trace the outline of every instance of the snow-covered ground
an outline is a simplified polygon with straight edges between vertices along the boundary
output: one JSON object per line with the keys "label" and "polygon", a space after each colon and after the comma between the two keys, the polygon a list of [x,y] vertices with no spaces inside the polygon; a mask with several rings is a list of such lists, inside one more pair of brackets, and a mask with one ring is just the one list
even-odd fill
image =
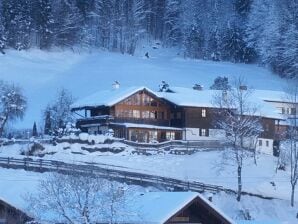
{"label": "snow-covered ground", "polygon": [[[283,80],[266,69],[254,65],[236,64],[225,62],[217,62],[198,60],[183,59],[174,49],[169,49],[155,50],[149,47],[139,49],[135,56],[123,55],[116,53],[101,52],[85,53],[74,53],[70,51],[44,52],[39,50],[21,51],[9,51],[4,55],[0,55],[0,79],[16,82],[23,87],[29,103],[26,117],[24,121],[18,124],[18,127],[32,127],[34,121],[39,121],[41,116],[41,111],[53,98],[58,88],[64,87],[72,91],[75,97],[80,98],[91,94],[99,90],[111,88],[112,83],[117,80],[124,86],[147,86],[155,91],[163,79],[173,86],[191,87],[196,83],[202,84],[208,89],[216,76],[226,76],[230,78],[241,75],[245,77],[250,86],[258,89],[283,90]],[[145,58],[144,55],[148,50],[150,58]]]}
{"label": "snow-covered ground", "polygon": [[[249,214],[252,219],[258,221],[252,223],[267,224],[293,224],[297,222],[296,216],[297,208],[290,208],[288,201],[275,199],[273,200],[267,200],[249,196],[243,196],[241,202],[236,202],[234,195],[230,195],[225,193],[219,193],[212,196],[214,204],[219,208],[227,215],[240,224],[247,222],[238,221],[244,219],[244,214]],[[0,168],[0,198],[25,211],[28,211],[28,202],[26,198],[27,194],[36,194],[37,192],[39,181],[45,176],[42,174],[20,170],[6,169]],[[140,187],[135,187],[136,191],[141,193],[148,190],[155,191],[154,188],[145,189]],[[206,196],[210,196],[208,193]]]}
{"label": "snow-covered ground", "polygon": [[[147,86],[155,91],[163,79],[173,86],[191,87],[196,83],[202,84],[208,89],[216,76],[226,76],[230,78],[241,75],[245,77],[249,85],[257,89],[282,90],[284,81],[266,69],[253,65],[235,64],[231,63],[184,59],[173,49],[153,50],[150,46],[139,50],[135,56],[123,55],[116,53],[101,52],[85,53],[74,53],[70,51],[43,52],[38,50],[22,51],[7,51],[7,55],[0,55],[0,80],[13,81],[22,86],[28,101],[28,109],[24,121],[17,124],[18,127],[32,127],[34,121],[40,121],[42,109],[53,99],[58,88],[64,87],[70,90],[76,98],[87,96],[99,90],[111,88],[111,84],[116,80],[120,82],[122,86]],[[46,154],[43,158],[73,163],[90,162],[112,166],[117,166],[117,169],[126,169],[138,172],[153,174],[193,181],[193,180],[226,187],[236,189],[236,168],[229,165],[223,165],[222,151],[202,151],[192,155],[155,154],[150,156],[132,154],[134,149],[118,143],[111,146],[116,149],[121,148],[121,152],[117,153],[108,151],[92,153],[82,149],[82,145],[61,143],[56,146],[47,145],[45,150]],[[273,156],[259,155],[257,167],[252,160],[245,164],[243,171],[243,190],[277,198],[270,201],[253,197],[244,196],[241,203],[236,202],[234,196],[222,193],[214,196],[214,203],[235,220],[240,218],[240,210],[249,210],[250,215],[261,223],[276,223],[270,220],[276,220],[285,223],[292,224],[297,222],[296,215],[298,208],[290,208],[289,203],[290,192],[289,175],[286,171],[275,172],[276,160]],[[8,170],[0,168],[0,198],[6,199],[19,207],[25,207],[26,203],[21,196],[29,191],[35,192],[39,180],[43,178],[43,174],[29,172],[18,170]],[[28,149],[28,145],[13,145],[0,148],[0,156],[22,158],[21,152]],[[144,57],[145,52],[149,52],[150,59]],[[102,143],[101,148],[112,147]]]}
{"label": "snow-covered ground", "polygon": [[[191,155],[156,154],[151,156],[141,155],[136,155],[133,148],[127,146],[121,143],[113,143],[112,145],[104,144],[100,144],[93,146],[84,145],[76,143],[76,144],[61,143],[55,146],[51,145],[45,145],[45,150],[41,152],[44,154],[43,159],[47,159],[61,161],[69,163],[81,163],[88,162],[97,163],[102,166],[109,166],[116,169],[123,169],[138,172],[176,178],[188,181],[197,181],[205,183],[218,185],[233,189],[237,189],[236,167],[231,164],[227,164],[223,159],[221,150],[208,151],[201,151]],[[243,170],[243,190],[254,193],[286,200],[290,199],[290,192],[289,173],[286,171],[276,171],[276,158],[269,155],[259,154],[257,160],[257,165],[255,165],[253,159],[246,161]],[[21,145],[16,144],[0,148],[0,157],[7,157],[22,158],[21,152],[28,150],[28,145]],[[94,147],[106,149],[108,148],[115,149],[123,149],[118,153],[114,153],[110,151],[97,152],[92,152],[82,149],[82,147],[92,148]]]}

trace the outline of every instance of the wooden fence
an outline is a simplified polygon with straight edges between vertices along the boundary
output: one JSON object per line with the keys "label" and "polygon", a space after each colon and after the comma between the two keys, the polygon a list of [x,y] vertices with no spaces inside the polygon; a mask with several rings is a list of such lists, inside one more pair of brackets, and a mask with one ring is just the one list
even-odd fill
{"label": "wooden fence", "polygon": [[[200,182],[192,181],[185,181],[173,178],[165,177],[154,175],[139,173],[120,169],[120,167],[103,164],[96,164],[88,163],[80,165],[76,164],[71,164],[58,161],[50,160],[38,159],[34,159],[26,157],[22,159],[18,159],[6,157],[0,157],[0,167],[6,168],[19,169],[24,169],[29,171],[40,172],[48,172],[71,173],[90,175],[118,181],[123,182],[130,184],[136,184],[144,186],[152,186],[161,187],[173,190],[194,191],[202,193],[206,191],[215,193],[220,191],[224,191],[228,193],[236,194],[236,191],[221,186],[206,184]],[[246,192],[242,192],[243,195],[249,195],[259,197],[265,199],[274,199],[271,197],[267,197],[262,195]]]}

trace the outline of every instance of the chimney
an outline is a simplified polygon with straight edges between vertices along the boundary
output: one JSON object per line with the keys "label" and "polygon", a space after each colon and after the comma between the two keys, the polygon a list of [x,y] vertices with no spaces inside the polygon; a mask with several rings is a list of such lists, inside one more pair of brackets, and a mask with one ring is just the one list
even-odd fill
{"label": "chimney", "polygon": [[239,89],[242,90],[246,91],[247,90],[247,86],[245,85],[241,85],[240,84]]}
{"label": "chimney", "polygon": [[112,84],[112,88],[115,89],[119,89],[120,87],[120,83],[117,81],[116,81]]}
{"label": "chimney", "polygon": [[202,91],[203,90],[203,86],[199,84],[195,84],[193,87],[194,90]]}

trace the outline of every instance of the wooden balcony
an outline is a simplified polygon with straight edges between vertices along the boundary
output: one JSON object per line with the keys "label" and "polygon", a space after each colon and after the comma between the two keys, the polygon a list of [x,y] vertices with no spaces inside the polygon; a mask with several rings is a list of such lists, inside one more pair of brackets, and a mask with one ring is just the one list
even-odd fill
{"label": "wooden balcony", "polygon": [[162,126],[166,126],[170,127],[172,125],[171,124],[170,120],[154,119],[133,118],[123,118],[115,117],[108,115],[104,115],[102,116],[97,116],[93,117],[83,118],[77,120],[77,127],[80,127],[84,125],[102,124],[117,123],[127,123],[144,124]]}

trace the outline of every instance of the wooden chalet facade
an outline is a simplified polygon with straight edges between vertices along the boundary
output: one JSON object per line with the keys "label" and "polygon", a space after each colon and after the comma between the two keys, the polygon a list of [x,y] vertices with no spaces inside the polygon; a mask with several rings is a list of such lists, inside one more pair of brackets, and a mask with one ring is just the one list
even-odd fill
{"label": "wooden chalet facade", "polygon": [[[81,116],[77,121],[77,127],[83,131],[92,134],[103,134],[113,131],[114,136],[120,138],[124,138],[131,141],[148,143],[175,140],[185,140],[189,141],[204,140],[224,140],[226,136],[223,131],[215,127],[215,117],[218,109],[210,104],[210,90],[187,90],[188,92],[181,94],[174,92],[165,93],[155,92],[145,87],[122,89],[120,88],[95,94],[92,99],[88,98],[72,105],[72,111],[76,113],[81,110]],[[276,129],[277,118],[262,117],[263,132],[258,141],[257,146],[260,150],[265,150],[272,154],[272,150],[274,146],[278,146],[278,141]],[[189,103],[179,103],[184,97],[189,99]],[[175,95],[179,96],[175,99]]]}
{"label": "wooden chalet facade", "polygon": [[[181,140],[185,138],[185,127],[201,129],[198,135],[208,137],[209,135],[209,129],[213,127],[212,120],[212,108],[196,107],[184,107],[178,106],[164,99],[159,98],[146,89],[142,89],[134,93],[130,96],[111,106],[84,107],[86,117],[77,120],[77,126],[86,132],[93,134],[99,134],[106,133],[109,129],[113,129],[115,137],[124,138],[128,140],[140,142],[161,142],[171,140]],[[89,118],[86,114],[90,114]]]}

